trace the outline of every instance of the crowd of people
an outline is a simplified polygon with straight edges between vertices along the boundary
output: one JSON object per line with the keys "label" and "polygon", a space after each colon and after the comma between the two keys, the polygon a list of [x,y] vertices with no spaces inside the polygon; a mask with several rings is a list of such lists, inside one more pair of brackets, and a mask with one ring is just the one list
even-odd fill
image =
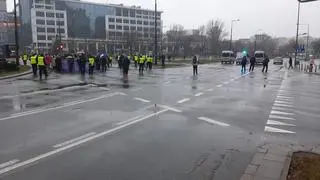
{"label": "crowd of people", "polygon": [[[23,54],[21,58],[26,65],[29,60],[32,67],[33,74],[35,79],[39,75],[41,81],[44,74],[46,80],[48,76],[48,70],[53,70],[58,73],[65,73],[63,72],[72,73],[79,72],[83,77],[87,71],[91,77],[95,71],[105,72],[113,66],[114,60],[117,61],[119,69],[121,69],[124,77],[128,76],[129,69],[131,61],[134,62],[135,69],[139,69],[139,73],[143,74],[144,70],[146,69],[152,70],[152,65],[154,61],[154,57],[151,55],[144,55],[138,54],[132,55],[128,55],[124,53],[118,54],[115,57],[111,54],[103,53],[99,53],[94,56],[90,54],[83,53],[79,53],[75,54],[67,54],[63,56],[58,55],[56,56],[52,56],[48,54],[30,54],[32,55]],[[165,56],[161,56],[162,65],[164,65]]]}

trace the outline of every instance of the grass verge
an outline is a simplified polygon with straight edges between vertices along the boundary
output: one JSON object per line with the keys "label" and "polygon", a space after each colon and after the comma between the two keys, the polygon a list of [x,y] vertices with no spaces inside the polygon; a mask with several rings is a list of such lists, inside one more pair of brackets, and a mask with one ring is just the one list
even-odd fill
{"label": "grass verge", "polygon": [[0,70],[0,77],[8,76],[22,73],[29,71],[31,68],[30,66],[19,66],[19,70],[15,71],[10,71]]}
{"label": "grass verge", "polygon": [[319,154],[304,152],[294,152],[292,158],[291,163],[289,168],[289,172],[287,178],[287,180],[320,180],[320,156]]}

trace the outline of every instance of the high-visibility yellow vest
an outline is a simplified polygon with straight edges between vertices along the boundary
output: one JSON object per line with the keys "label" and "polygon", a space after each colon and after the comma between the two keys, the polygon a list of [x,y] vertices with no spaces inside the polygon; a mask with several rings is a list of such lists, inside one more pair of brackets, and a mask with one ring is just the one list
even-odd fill
{"label": "high-visibility yellow vest", "polygon": [[28,56],[27,58],[27,55],[23,55],[23,60],[27,60]]}
{"label": "high-visibility yellow vest", "polygon": [[44,66],[45,65],[44,61],[44,57],[42,56],[38,56],[38,65],[40,66]]}
{"label": "high-visibility yellow vest", "polygon": [[94,65],[95,59],[91,57],[90,59],[89,57],[89,63],[92,67]]}
{"label": "high-visibility yellow vest", "polygon": [[129,61],[131,58],[131,56],[128,56]]}
{"label": "high-visibility yellow vest", "polygon": [[139,63],[142,64],[143,64],[145,60],[145,57],[143,55],[141,58],[140,56]]}
{"label": "high-visibility yellow vest", "polygon": [[36,56],[31,56],[31,64],[36,64],[37,63],[36,60]]}
{"label": "high-visibility yellow vest", "polygon": [[139,59],[139,57],[138,56],[134,56],[134,59],[137,63]]}

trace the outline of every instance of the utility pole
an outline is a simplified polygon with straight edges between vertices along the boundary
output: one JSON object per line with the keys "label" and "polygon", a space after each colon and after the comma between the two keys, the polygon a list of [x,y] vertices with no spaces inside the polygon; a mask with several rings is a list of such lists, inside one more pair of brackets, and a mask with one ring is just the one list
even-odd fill
{"label": "utility pole", "polygon": [[298,3],[298,8],[297,23],[296,37],[295,48],[295,55],[294,62],[294,66],[296,66],[297,56],[297,49],[299,45],[298,44],[299,29],[300,19],[300,5],[301,5],[299,1]]}
{"label": "utility pole", "polygon": [[232,51],[232,46],[233,32],[233,23],[241,20],[238,19],[236,20],[232,20],[231,23],[231,28],[230,41],[230,51]]}
{"label": "utility pole", "polygon": [[16,0],[14,0],[14,14],[15,30],[15,43],[16,53],[15,51],[16,55],[16,64],[19,65],[19,37],[18,33],[17,18],[17,13]]}
{"label": "utility pole", "polygon": [[154,47],[155,45],[154,49],[154,53],[155,65],[157,65],[157,61],[158,49],[157,44],[158,46],[157,37],[157,0],[155,0],[155,37],[154,41],[155,41]]}

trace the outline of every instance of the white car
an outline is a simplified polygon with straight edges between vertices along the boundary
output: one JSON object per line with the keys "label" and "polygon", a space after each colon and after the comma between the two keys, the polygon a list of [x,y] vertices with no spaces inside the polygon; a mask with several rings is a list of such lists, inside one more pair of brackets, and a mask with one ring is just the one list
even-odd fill
{"label": "white car", "polygon": [[278,64],[283,65],[283,58],[281,57],[276,57],[275,59],[274,57],[273,64]]}

